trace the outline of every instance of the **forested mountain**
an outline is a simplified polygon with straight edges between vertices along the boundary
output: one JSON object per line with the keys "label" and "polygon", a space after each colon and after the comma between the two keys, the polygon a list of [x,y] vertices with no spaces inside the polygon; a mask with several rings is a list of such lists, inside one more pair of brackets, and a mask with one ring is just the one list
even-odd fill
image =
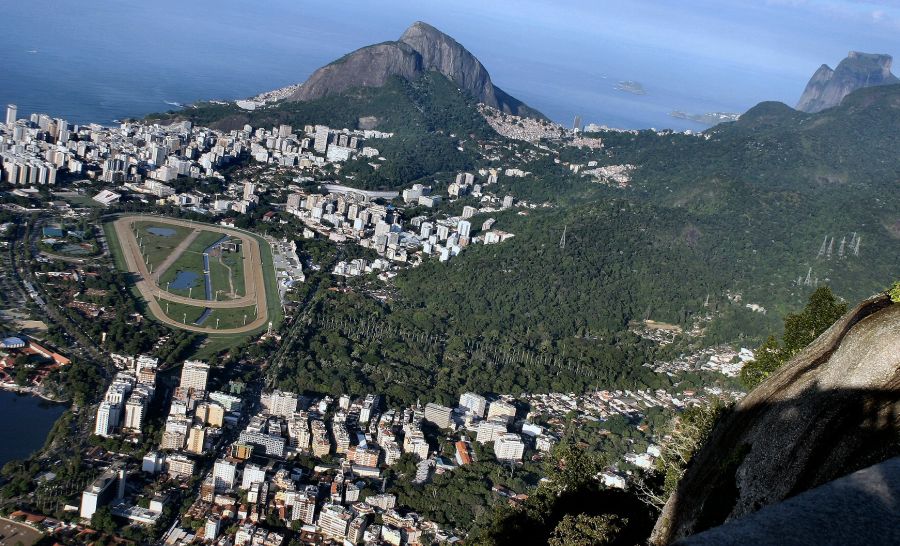
{"label": "forested mountain", "polygon": [[742,263],[738,287],[759,301],[778,306],[792,290],[799,276],[831,284],[841,296],[856,300],[880,288],[900,265],[900,193],[900,157],[893,151],[900,124],[900,85],[863,89],[848,96],[840,106],[817,114],[804,114],[779,103],[763,103],[747,112],[739,121],[715,127],[699,138],[693,136],[621,133],[604,135],[609,163],[629,163],[639,166],[633,177],[632,195],[664,207],[690,210],[700,216],[699,231],[708,223],[726,226],[706,233],[713,237],[735,237],[742,243],[731,247],[732,258]]}
{"label": "forested mountain", "polygon": [[[385,304],[364,298],[366,280],[318,301],[320,321],[312,324],[303,341],[304,361],[283,369],[281,380],[286,388],[358,392],[381,387],[399,399],[430,391],[451,397],[462,390],[576,389],[601,382],[651,386],[661,381],[640,365],[654,357],[648,345],[628,331],[630,322],[650,318],[689,327],[701,323],[706,334],[699,342],[739,341],[752,347],[781,326],[777,318],[801,304],[817,285],[829,284],[839,296],[853,301],[879,290],[900,270],[900,159],[894,147],[900,121],[900,85],[862,89],[846,97],[841,106],[815,114],[801,113],[779,103],[762,103],[733,123],[722,124],[700,135],[647,132],[602,132],[603,149],[577,148],[565,139],[531,144],[507,140],[495,133],[478,113],[473,100],[442,75],[431,72],[412,82],[396,78],[381,88],[362,88],[309,102],[284,102],[248,113],[231,106],[202,105],[177,115],[219,127],[322,123],[358,128],[361,118],[375,116],[379,129],[395,131],[395,136],[378,144],[386,160],[377,172],[364,162],[351,161],[342,168],[343,182],[367,188],[406,187],[416,181],[440,186],[457,172],[485,167],[518,167],[531,173],[523,178],[502,177],[492,191],[549,206],[495,214],[498,228],[516,235],[499,246],[474,246],[446,264],[430,263],[401,273],[394,281],[392,295]],[[626,188],[607,187],[567,168],[592,161],[602,165],[635,165]],[[356,334],[370,320],[389,326],[376,344]],[[747,309],[747,303],[763,306],[765,314]],[[564,249],[558,244],[564,228],[568,238]],[[460,212],[462,203],[450,204],[446,210]],[[415,341],[433,335],[427,346]],[[488,215],[475,217],[475,227]]]}

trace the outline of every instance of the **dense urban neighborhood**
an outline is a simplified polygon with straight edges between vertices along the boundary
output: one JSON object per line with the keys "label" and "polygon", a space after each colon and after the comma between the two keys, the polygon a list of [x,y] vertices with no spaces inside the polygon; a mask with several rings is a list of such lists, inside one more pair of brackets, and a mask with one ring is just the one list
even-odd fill
{"label": "dense urban neighborhood", "polygon": [[[82,448],[87,467],[78,472],[85,480],[78,504],[58,505],[67,518],[40,518],[39,528],[64,537],[83,533],[82,524],[97,528],[104,517],[128,521],[140,533],[161,533],[165,544],[282,545],[292,540],[318,545],[323,542],[422,544],[463,539],[470,530],[461,521],[434,520],[416,511],[404,489],[446,478],[469,464],[529,467],[548,457],[571,430],[614,424],[619,460],[610,460],[600,478],[609,487],[625,488],[634,475],[653,466],[661,451],[653,436],[662,432],[657,416],[741,394],[717,389],[595,390],[586,394],[461,393],[455,406],[423,399],[410,406],[391,404],[383,393],[298,393],[264,387],[264,367],[247,363],[248,379],[203,361],[120,353],[104,342],[88,341],[110,363],[110,381],[100,402],[89,408],[92,441]],[[12,106],[0,135],[3,180],[11,189],[4,207],[11,220],[4,225],[13,234],[26,225],[41,270],[33,273],[36,285],[23,281],[29,299],[43,309],[60,305],[79,320],[116,320],[117,313],[103,304],[110,289],[93,287],[71,291],[97,275],[95,260],[109,260],[111,243],[101,221],[117,211],[139,211],[141,223],[154,226],[154,214],[217,222],[226,228],[253,228],[270,248],[279,304],[283,309],[295,304],[309,275],[331,274],[335,278],[374,277],[384,288],[367,290],[374,299],[384,298],[401,268],[416,267],[428,260],[448,261],[473,244],[501,244],[515,234],[497,228],[497,215],[506,211],[527,212],[548,203],[530,203],[507,193],[493,193],[500,179],[528,175],[515,165],[461,172],[439,187],[418,183],[393,191],[358,190],[339,176],[346,161],[369,161],[377,169],[378,143],[394,138],[389,132],[336,130],[321,125],[222,132],[182,123],[163,125],[124,121],[119,127],[73,126],[64,120],[37,114],[20,120]],[[8,388],[50,394],[53,388],[42,385],[47,375],[70,360],[38,344],[39,333],[10,332],[3,346]],[[690,364],[675,369],[665,362],[651,363],[657,372],[722,372],[733,377],[733,370],[717,364],[738,361],[730,350],[688,357]],[[303,250],[304,240],[357,249],[320,271],[325,261]],[[146,237],[173,237],[178,229],[157,220],[156,227],[131,225],[143,254]],[[489,493],[495,502],[521,503],[529,494],[497,482]],[[18,353],[47,363],[28,371],[26,383]],[[260,343],[278,342],[283,337],[271,323],[263,330]],[[162,299],[179,293],[157,280]],[[51,470],[43,478],[54,492],[58,481]],[[165,267],[149,250],[144,261]],[[334,176],[334,182],[319,183],[324,173]],[[130,320],[149,320],[136,313]]]}

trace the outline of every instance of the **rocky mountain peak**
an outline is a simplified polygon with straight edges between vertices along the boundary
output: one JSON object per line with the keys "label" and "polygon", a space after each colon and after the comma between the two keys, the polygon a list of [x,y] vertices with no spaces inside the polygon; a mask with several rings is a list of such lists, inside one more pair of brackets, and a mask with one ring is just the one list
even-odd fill
{"label": "rocky mountain peak", "polygon": [[860,88],[900,83],[898,79],[891,73],[892,56],[884,54],[873,54],[854,51],[850,51],[845,59],[841,61],[835,69],[831,69],[828,65],[824,64],[816,71],[808,83],[797,105],[797,109],[805,112],[812,113],[837,106],[845,96]]}
{"label": "rocky mountain peak", "polygon": [[354,87],[378,87],[383,85],[392,77],[396,76],[409,80],[414,80],[426,72],[436,71],[453,81],[459,88],[467,92],[480,102],[508,113],[533,117],[543,117],[540,113],[528,107],[495,86],[483,64],[455,39],[426,23],[418,21],[407,28],[398,41],[382,43],[361,48],[315,71],[289,98],[293,100],[311,100],[342,92]]}

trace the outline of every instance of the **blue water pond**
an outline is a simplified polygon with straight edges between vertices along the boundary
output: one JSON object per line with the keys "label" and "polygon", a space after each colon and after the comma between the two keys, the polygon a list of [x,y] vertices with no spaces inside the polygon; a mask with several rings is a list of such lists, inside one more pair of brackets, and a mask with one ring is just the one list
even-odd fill
{"label": "blue water pond", "polygon": [[175,278],[168,287],[172,289],[186,290],[194,285],[196,281],[200,278],[199,274],[193,271],[178,271]]}
{"label": "blue water pond", "polygon": [[153,226],[155,227],[146,228],[148,232],[154,235],[162,237],[173,237],[176,233],[175,229]]}

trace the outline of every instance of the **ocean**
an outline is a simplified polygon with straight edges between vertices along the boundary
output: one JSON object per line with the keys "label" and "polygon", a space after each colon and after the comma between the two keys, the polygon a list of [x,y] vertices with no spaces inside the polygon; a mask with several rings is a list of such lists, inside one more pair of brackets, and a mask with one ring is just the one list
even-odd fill
{"label": "ocean", "polygon": [[[684,59],[659,47],[639,46],[605,35],[602,31],[558,36],[553,25],[530,27],[536,38],[513,43],[522,29],[499,25],[491,12],[480,18],[462,10],[443,10],[429,3],[411,4],[401,10],[379,9],[375,4],[273,0],[260,4],[224,0],[216,3],[175,1],[95,0],[88,2],[32,0],[5,3],[0,45],[4,60],[0,72],[0,104],[17,103],[20,117],[39,111],[74,122],[112,124],[114,120],[167,110],[199,100],[244,98],[304,80],[313,70],[361,46],[396,38],[417,17],[435,24],[475,53],[491,73],[495,84],[559,122],[569,126],[576,114],[585,122],[627,128],[703,129],[702,125],[668,116],[674,109],[696,114],[713,111],[742,112],[760,100],[788,95],[801,83],[781,74],[748,74],[743,66],[700,59]],[[647,92],[640,96],[614,88],[622,80],[639,81]]]}

